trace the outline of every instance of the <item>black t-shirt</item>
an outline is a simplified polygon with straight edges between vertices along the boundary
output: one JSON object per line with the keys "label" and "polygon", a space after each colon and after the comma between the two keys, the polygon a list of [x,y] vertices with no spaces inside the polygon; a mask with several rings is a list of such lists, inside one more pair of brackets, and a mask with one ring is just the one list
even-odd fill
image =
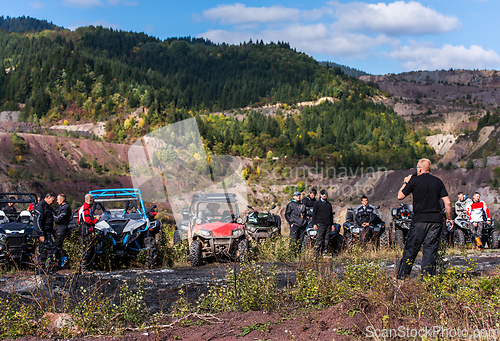
{"label": "black t-shirt", "polygon": [[431,222],[429,223],[438,222],[436,223],[442,222],[443,217],[440,202],[439,202],[442,197],[449,196],[442,181],[438,178],[428,173],[424,173],[419,176],[413,176],[402,191],[406,196],[413,192],[413,207],[414,213],[412,222]]}

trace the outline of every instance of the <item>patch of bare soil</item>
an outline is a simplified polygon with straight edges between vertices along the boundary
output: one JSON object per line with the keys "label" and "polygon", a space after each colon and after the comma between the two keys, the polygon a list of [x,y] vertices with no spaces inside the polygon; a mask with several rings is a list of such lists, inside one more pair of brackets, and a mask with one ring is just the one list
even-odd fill
{"label": "patch of bare soil", "polygon": [[[121,340],[125,341],[160,340],[210,340],[214,341],[253,340],[347,340],[366,338],[373,330],[390,329],[396,329],[400,326],[418,329],[426,326],[430,328],[434,324],[425,318],[410,320],[399,319],[389,310],[382,306],[375,306],[362,298],[347,301],[327,309],[309,312],[305,311],[296,311],[283,314],[250,311],[246,313],[230,312],[197,317],[193,315],[178,319],[173,319],[170,325],[161,327],[154,331],[131,332],[119,337],[93,337],[92,340]],[[33,337],[18,338],[19,341],[36,341],[41,340]],[[384,324],[382,316],[386,316],[390,324]],[[79,337],[72,340],[89,340]]]}

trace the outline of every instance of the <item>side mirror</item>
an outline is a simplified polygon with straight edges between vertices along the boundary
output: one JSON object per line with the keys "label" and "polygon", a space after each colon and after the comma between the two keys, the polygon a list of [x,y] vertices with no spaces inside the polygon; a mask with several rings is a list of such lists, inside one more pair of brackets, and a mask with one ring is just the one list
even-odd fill
{"label": "side mirror", "polygon": [[405,204],[404,203],[400,203],[400,205],[402,208]]}
{"label": "side mirror", "polygon": [[332,215],[335,215],[336,213],[332,211]]}
{"label": "side mirror", "polygon": [[273,205],[271,208],[271,210],[277,207],[275,206],[277,205]]}
{"label": "side mirror", "polygon": [[380,209],[380,205],[376,205],[375,207],[376,209]]}
{"label": "side mirror", "polygon": [[152,204],[151,209],[156,209],[157,207],[157,205],[153,205]]}
{"label": "side mirror", "polygon": [[253,209],[252,205],[248,205],[246,206],[250,209]]}

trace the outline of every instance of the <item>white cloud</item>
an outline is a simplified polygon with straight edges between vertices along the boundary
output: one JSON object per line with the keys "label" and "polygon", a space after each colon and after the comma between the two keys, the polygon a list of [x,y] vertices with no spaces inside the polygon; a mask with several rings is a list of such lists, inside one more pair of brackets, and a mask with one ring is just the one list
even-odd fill
{"label": "white cloud", "polygon": [[282,41],[289,42],[294,47],[309,54],[327,54],[333,56],[349,56],[353,58],[367,58],[372,50],[377,47],[383,45],[392,44],[393,40],[381,35],[373,38],[362,34],[342,33],[334,32],[330,28],[323,24],[317,24],[313,25],[296,25],[277,30],[269,29],[261,31],[257,34],[247,31],[210,30],[200,35],[200,36],[219,43],[225,42],[231,44],[237,44],[244,41],[255,40],[262,40],[267,43],[271,41]]}
{"label": "white cloud", "polygon": [[89,8],[102,5],[102,2],[99,0],[62,0],[63,5],[70,7],[87,8]]}
{"label": "white cloud", "polygon": [[447,44],[441,47],[437,47],[430,43],[418,43],[412,40],[409,45],[405,46],[393,51],[389,55],[393,58],[402,62],[404,67],[408,70],[434,70],[454,68],[461,69],[482,69],[496,67],[500,67],[500,57],[494,50],[485,50],[482,46],[472,45],[468,49],[462,45],[458,46]]}
{"label": "white cloud", "polygon": [[421,3],[414,1],[407,2],[401,1],[397,1],[387,4],[384,3],[372,4],[357,2],[346,4],[341,4],[337,2],[330,2],[329,4],[336,8],[336,16],[340,20],[336,23],[341,29],[354,30],[363,30],[396,36],[405,35],[436,34],[450,31],[460,29],[461,23],[457,17],[444,15],[428,7],[424,7]]}
{"label": "white cloud", "polygon": [[34,1],[34,2],[29,3],[29,6],[34,9],[37,10],[38,10],[42,9],[46,7],[46,4],[42,2],[38,1]]}
{"label": "white cloud", "polygon": [[214,8],[204,10],[202,14],[206,19],[214,21],[219,21],[224,24],[235,24],[258,23],[271,23],[281,21],[296,21],[300,19],[301,15],[301,11],[297,9],[280,6],[262,7],[247,7],[246,5],[239,3],[229,5],[220,5]]}

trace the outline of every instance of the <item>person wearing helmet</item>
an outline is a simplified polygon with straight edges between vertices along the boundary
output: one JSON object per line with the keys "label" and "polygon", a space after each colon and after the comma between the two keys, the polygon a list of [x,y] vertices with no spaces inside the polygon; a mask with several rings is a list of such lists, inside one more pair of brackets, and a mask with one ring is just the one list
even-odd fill
{"label": "person wearing helmet", "polygon": [[300,245],[304,235],[306,229],[307,221],[305,218],[306,210],[305,205],[300,202],[301,192],[297,191],[293,193],[292,199],[286,207],[285,217],[290,227],[290,248],[296,252],[300,249]]}

